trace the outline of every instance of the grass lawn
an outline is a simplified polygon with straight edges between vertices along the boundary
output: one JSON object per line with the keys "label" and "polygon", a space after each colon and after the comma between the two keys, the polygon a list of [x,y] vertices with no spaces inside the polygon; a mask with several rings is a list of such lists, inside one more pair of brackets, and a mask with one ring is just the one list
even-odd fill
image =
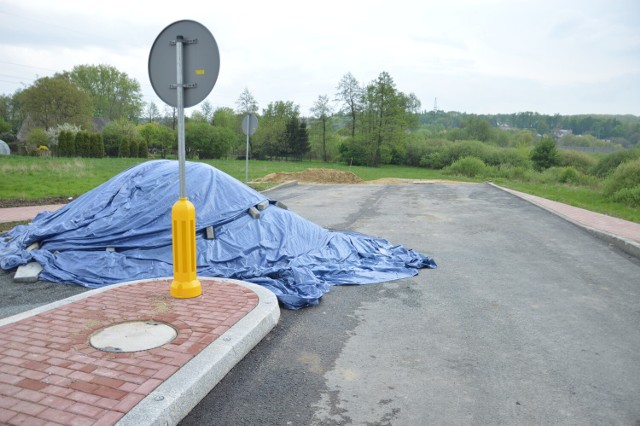
{"label": "grass lawn", "polygon": [[[0,156],[0,199],[32,199],[57,196],[76,197],[94,188],[130,167],[147,160],[128,158],[107,158],[101,159]],[[308,168],[329,168],[353,172],[364,180],[373,180],[383,178],[431,179],[446,179],[471,180],[443,174],[442,171],[422,168],[387,165],[375,168],[314,161],[287,162],[251,160],[249,164],[249,182],[273,172],[289,172],[302,171]],[[640,209],[632,208],[607,200],[600,192],[584,187],[556,184],[536,184],[499,180],[496,184],[556,201],[640,223]],[[224,159],[205,161],[241,181],[245,181],[245,160]],[[255,189],[262,190],[269,186],[262,184]]]}

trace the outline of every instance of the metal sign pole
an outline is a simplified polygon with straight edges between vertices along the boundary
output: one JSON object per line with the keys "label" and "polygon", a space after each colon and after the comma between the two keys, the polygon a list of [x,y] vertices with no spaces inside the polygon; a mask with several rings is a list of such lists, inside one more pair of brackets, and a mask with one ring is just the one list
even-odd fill
{"label": "metal sign pole", "polygon": [[247,131],[246,134],[247,134],[246,147],[246,153],[245,160],[246,158],[245,177],[245,184],[249,183],[248,182],[248,178],[249,158],[249,131]]}
{"label": "metal sign pole", "polygon": [[[186,161],[184,109],[195,105],[205,99],[212,89],[218,77],[220,65],[219,50],[214,38],[207,28],[197,22],[189,20],[181,20],[167,26],[158,36],[154,42],[149,57],[149,76],[154,90],[159,97],[169,105],[176,107],[178,116],[178,135],[179,200],[172,206],[172,238],[174,277],[170,289],[171,296],[178,298],[190,298],[200,296],[203,288],[197,278],[196,227],[196,213],[194,204],[188,200],[186,189]],[[183,49],[188,49],[186,56]]]}
{"label": "metal sign pole", "polygon": [[184,118],[184,95],[183,80],[183,41],[184,39],[182,35],[178,35],[176,39],[176,68],[177,74],[176,89],[178,121],[178,148],[179,170],[179,198],[186,198],[186,191],[185,160],[186,154],[185,141]]}
{"label": "metal sign pole", "polygon": [[186,159],[184,117],[184,91],[183,60],[183,45],[185,41],[183,35],[178,35],[175,40],[176,52],[176,104],[178,115],[178,146],[179,168],[179,200],[173,205],[172,212],[173,252],[174,264],[174,279],[170,288],[171,296],[178,298],[192,298],[201,295],[202,287],[197,277],[195,230],[195,207],[188,199],[186,193]]}

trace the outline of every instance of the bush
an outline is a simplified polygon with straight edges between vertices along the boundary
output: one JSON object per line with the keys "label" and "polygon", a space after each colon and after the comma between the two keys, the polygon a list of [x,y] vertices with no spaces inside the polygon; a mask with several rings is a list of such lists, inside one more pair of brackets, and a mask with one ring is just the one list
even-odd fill
{"label": "bush", "polygon": [[535,172],[529,167],[514,166],[508,165],[502,165],[498,168],[496,176],[504,178],[515,181],[528,182],[532,180],[532,176]]}
{"label": "bush", "polygon": [[583,174],[570,165],[569,167],[550,167],[539,174],[539,181],[542,183],[557,183],[577,185],[596,185],[597,179],[593,177]]}
{"label": "bush", "polygon": [[612,172],[622,163],[640,158],[640,149],[635,149],[633,150],[624,150],[611,153],[601,158],[591,171],[591,173],[597,176],[602,177],[608,176]]}
{"label": "bush", "polygon": [[619,165],[607,179],[604,184],[604,193],[608,196],[612,196],[617,192],[623,190],[630,190],[636,187],[640,187],[640,158],[635,160],[625,162]]}
{"label": "bush", "polygon": [[541,171],[559,165],[559,156],[555,140],[548,138],[542,138],[535,146],[531,154],[531,159],[536,170]]}
{"label": "bush", "polygon": [[475,157],[465,157],[455,161],[452,165],[445,168],[444,172],[448,174],[452,174],[464,176],[469,177],[476,177],[485,175],[487,171],[487,167],[485,163],[480,159]]}
{"label": "bush", "polygon": [[640,207],[640,185],[632,188],[624,188],[617,191],[610,195],[610,200],[621,203],[631,207]]}
{"label": "bush", "polygon": [[559,150],[559,166],[569,166],[573,167],[579,171],[583,173],[589,173],[598,162],[596,158],[592,155],[587,154],[582,152],[570,150]]}

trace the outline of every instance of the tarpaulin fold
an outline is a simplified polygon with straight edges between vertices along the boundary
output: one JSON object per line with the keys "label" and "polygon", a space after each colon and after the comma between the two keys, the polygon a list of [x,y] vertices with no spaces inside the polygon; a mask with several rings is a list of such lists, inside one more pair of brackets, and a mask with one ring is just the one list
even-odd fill
{"label": "tarpaulin fold", "polygon": [[[295,309],[316,304],[332,285],[369,284],[413,276],[421,268],[436,268],[435,262],[429,257],[383,239],[350,232],[329,231],[289,211],[270,204],[255,220],[246,211],[269,198],[205,163],[186,162],[186,183],[190,200],[196,209],[197,274],[201,276],[234,278],[258,284],[272,290],[285,307]],[[171,236],[171,208],[178,198],[178,161],[157,160],[143,163],[129,169],[56,211],[39,214],[31,224],[17,226],[0,238],[0,267],[8,270],[35,260],[43,266],[40,280],[64,283],[73,283],[92,288],[127,281],[169,276],[173,275]],[[212,226],[216,237],[211,240],[205,238],[205,228]],[[25,249],[34,242],[40,243],[40,249],[29,251]]]}

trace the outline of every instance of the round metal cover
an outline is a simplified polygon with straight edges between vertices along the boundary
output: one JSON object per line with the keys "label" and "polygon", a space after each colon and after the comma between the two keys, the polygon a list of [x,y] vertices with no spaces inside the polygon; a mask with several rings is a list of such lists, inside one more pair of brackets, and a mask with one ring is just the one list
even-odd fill
{"label": "round metal cover", "polygon": [[171,342],[177,337],[177,333],[176,329],[169,325],[164,323],[153,321],[135,321],[121,323],[104,328],[90,337],[90,345],[99,350],[118,353],[125,352],[135,352],[142,351],[158,347]]}
{"label": "round metal cover", "polygon": [[183,47],[183,99],[185,108],[196,105],[208,96],[215,84],[219,74],[220,64],[220,58],[218,46],[213,36],[208,29],[198,22],[190,20],[182,20],[173,23],[166,27],[157,37],[150,51],[148,66],[149,75],[152,86],[158,97],[171,106],[177,107],[177,92],[175,88],[177,81],[176,47],[175,42],[178,36],[182,36],[184,40]]}

